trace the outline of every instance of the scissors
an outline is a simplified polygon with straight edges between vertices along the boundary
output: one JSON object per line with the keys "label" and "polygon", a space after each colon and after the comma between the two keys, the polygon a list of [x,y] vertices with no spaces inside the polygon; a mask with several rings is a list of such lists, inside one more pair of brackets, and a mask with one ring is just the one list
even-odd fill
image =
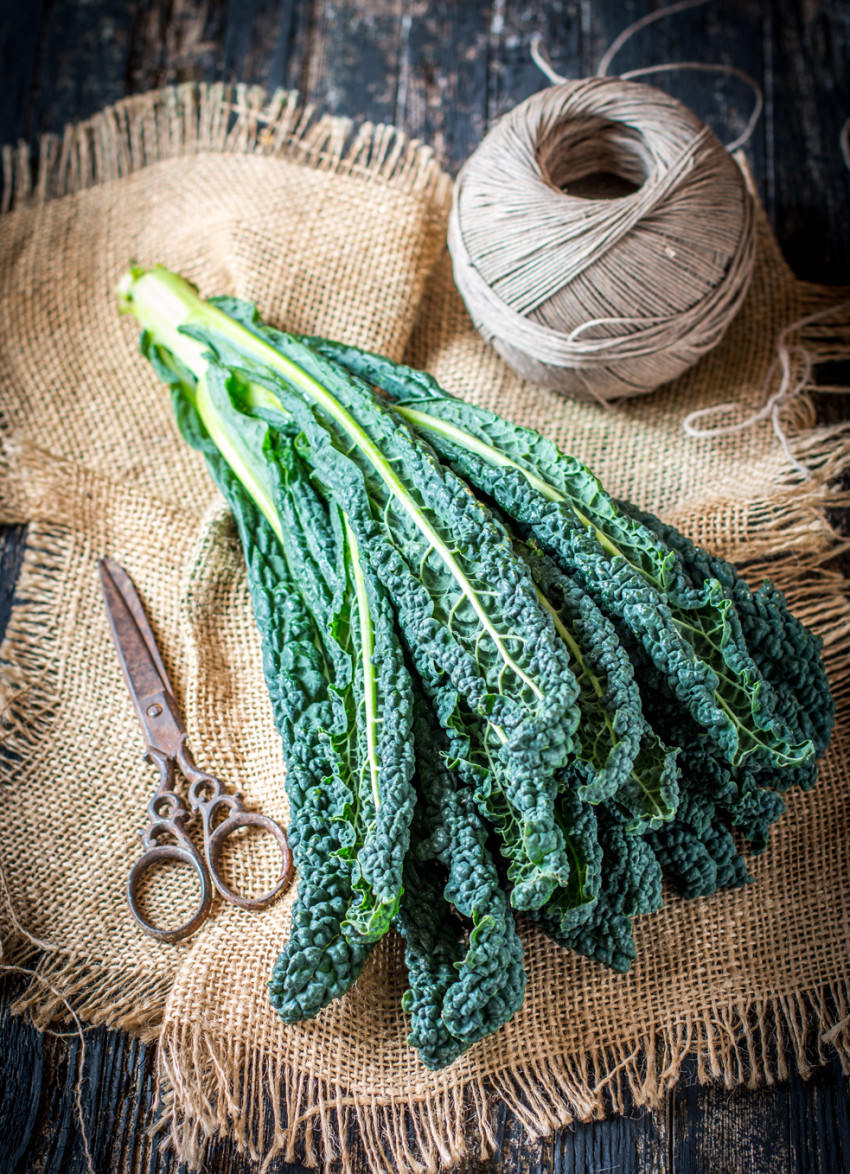
{"label": "scissors", "polygon": [[[186,743],[187,732],[140,599],[131,579],[116,561],[107,556],[98,562],[102,590],[112,635],[146,743],[146,757],[160,769],[160,783],[148,805],[149,825],[140,835],[143,853],[130,872],[126,894],[132,915],[146,933],[164,942],[176,942],[193,934],[209,914],[215,889],[226,900],[246,909],[262,909],[278,897],[292,881],[293,859],[283,828],[267,816],[246,810],[240,793],[228,793],[219,779],[197,767]],[[227,887],[217,868],[224,843],[233,832],[246,827],[260,828],[273,836],[282,854],[281,875],[271,890],[259,897],[245,897]],[[138,900],[141,879],[152,868],[167,860],[188,863],[200,879],[200,900],[194,915],[174,929],[159,928],[144,916]],[[183,824],[195,812],[200,812],[203,824],[203,853],[199,852]],[[177,768],[188,784],[188,804],[174,789]],[[159,836],[169,834],[175,842],[159,843]]]}

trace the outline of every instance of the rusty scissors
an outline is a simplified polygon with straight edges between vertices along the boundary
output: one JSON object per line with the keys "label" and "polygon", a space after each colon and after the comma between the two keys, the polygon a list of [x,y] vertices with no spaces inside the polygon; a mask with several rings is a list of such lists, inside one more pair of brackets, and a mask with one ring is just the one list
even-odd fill
{"label": "rusty scissors", "polygon": [[[112,635],[146,743],[146,757],[160,769],[160,784],[148,805],[149,825],[140,835],[143,853],[130,872],[126,896],[133,916],[145,932],[161,941],[176,942],[193,934],[209,914],[215,889],[226,900],[246,909],[264,908],[280,895],[292,881],[293,863],[285,832],[272,818],[245,809],[240,793],[228,793],[219,779],[197,767],[186,743],[187,732],[140,599],[131,579],[116,561],[107,556],[98,563],[103,594]],[[260,828],[274,837],[282,854],[281,874],[272,889],[258,897],[245,897],[229,888],[219,873],[219,859],[226,839],[244,827]],[[161,929],[146,918],[139,903],[139,887],[146,872],[165,861],[189,863],[200,879],[200,901],[192,917],[174,929]],[[183,824],[194,813],[200,813],[203,825],[203,853],[199,851]],[[177,769],[188,784],[188,803],[175,790]],[[172,836],[172,842],[159,843],[162,835]]]}

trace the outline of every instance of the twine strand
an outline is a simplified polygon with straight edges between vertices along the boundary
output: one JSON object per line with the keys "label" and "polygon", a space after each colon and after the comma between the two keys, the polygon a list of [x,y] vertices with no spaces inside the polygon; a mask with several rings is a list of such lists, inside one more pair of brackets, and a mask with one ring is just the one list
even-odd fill
{"label": "twine strand", "polygon": [[680,1],[645,15],[626,27],[613,41],[601,58],[597,70],[597,76],[605,77],[612,60],[627,41],[636,33],[651,24],[668,16],[704,5],[709,0],[678,0]]}
{"label": "twine strand", "polygon": [[[775,433],[790,464],[804,479],[811,480],[814,472],[793,454],[788,437],[782,425],[781,414],[783,407],[811,386],[811,379],[814,363],[811,353],[801,344],[789,346],[787,340],[789,336],[804,327],[850,308],[850,302],[845,302],[796,320],[783,329],[777,337],[777,353],[766,374],[762,388],[762,407],[737,423],[707,428],[697,428],[694,421],[738,410],[740,405],[731,401],[692,411],[683,419],[683,428],[687,435],[696,439],[711,439],[742,432],[769,418]],[[778,368],[780,372],[779,386],[771,396],[767,394]],[[792,358],[795,354],[801,364],[797,377],[793,377]]]}
{"label": "twine strand", "polygon": [[741,79],[751,88],[755,96],[755,101],[753,109],[743,131],[731,142],[724,145],[729,154],[741,148],[751,139],[764,107],[764,97],[762,89],[753,77],[740,68],[722,63],[683,62],[681,63],[665,63],[625,72],[619,76],[625,80],[631,80],[638,77],[680,70],[687,70],[717,73],[726,73]]}
{"label": "twine strand", "polygon": [[[752,76],[740,68],[723,63],[689,62],[662,63],[624,72],[618,75],[624,81],[662,73],[686,70],[702,72],[725,73],[740,79],[751,88],[755,96],[754,107],[742,132],[731,142],[726,145],[726,150],[731,153],[745,145],[751,139],[764,107],[764,97],[762,88]],[[616,54],[635,33],[664,17],[704,5],[709,0],[682,0],[636,20],[618,35],[603,55],[597,68],[596,77],[607,77],[611,62]],[[556,71],[546,50],[542,35],[538,33],[533,37],[530,49],[531,59],[553,84],[567,82],[567,78]],[[850,167],[850,142],[845,145],[842,139],[842,149]],[[846,131],[850,135],[850,119]]]}
{"label": "twine strand", "polygon": [[[659,90],[620,78],[591,78],[557,84],[532,96],[499,120],[461,170],[455,189],[448,236],[456,283],[479,330],[524,377],[584,398],[609,399],[643,394],[676,377],[717,343],[743,300],[754,259],[754,212],[739,169],[712,133],[686,106]],[[613,195],[604,187],[606,174],[621,181]],[[546,64],[539,40],[535,54]]]}
{"label": "twine strand", "polygon": [[544,74],[552,84],[559,84],[569,81],[567,77],[558,73],[554,68],[549,57],[542,34],[538,33],[533,36],[530,48],[530,53],[532,60]]}
{"label": "twine strand", "polygon": [[[683,427],[687,435],[699,439],[711,439],[744,431],[769,417],[775,433],[790,464],[806,481],[814,478],[813,470],[801,462],[791,451],[789,439],[782,425],[781,412],[784,405],[809,388],[814,362],[810,352],[802,345],[788,347],[785,342],[789,335],[815,322],[850,309],[850,302],[845,302],[796,320],[782,330],[777,338],[777,355],[766,374],[762,390],[763,406],[756,412],[736,424],[703,429],[694,428],[694,421],[738,409],[740,405],[729,402],[691,412],[684,418]],[[850,117],[844,123],[839,134],[839,144],[846,167],[850,170]],[[802,362],[801,374],[791,383],[791,353],[796,353]],[[768,397],[767,392],[778,365],[781,371],[779,386],[774,394]]]}

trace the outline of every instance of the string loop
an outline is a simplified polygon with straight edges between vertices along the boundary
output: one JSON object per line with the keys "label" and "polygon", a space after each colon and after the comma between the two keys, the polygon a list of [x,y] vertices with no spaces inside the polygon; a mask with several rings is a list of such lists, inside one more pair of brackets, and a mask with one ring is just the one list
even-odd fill
{"label": "string loop", "polygon": [[591,78],[557,84],[534,95],[499,120],[461,170],[455,187],[448,236],[456,283],[479,330],[521,374],[539,383],[584,398],[603,400],[643,394],[676,377],[717,343],[743,300],[754,258],[754,212],[740,170],[710,130],[687,107],[660,90],[623,79]]}
{"label": "string loop", "polygon": [[[802,345],[787,345],[788,337],[804,327],[827,317],[850,309],[850,302],[845,302],[796,320],[782,330],[777,339],[777,353],[766,374],[762,389],[763,405],[742,420],[731,424],[705,428],[694,426],[696,421],[739,410],[741,405],[734,402],[727,402],[696,410],[688,414],[683,421],[683,428],[687,435],[697,439],[712,439],[745,431],[768,418],[790,464],[805,479],[811,479],[812,471],[793,454],[781,417],[782,408],[811,386],[813,362],[810,352]],[[768,390],[779,369],[779,384],[775,392],[768,396]],[[798,372],[794,377],[792,359],[795,355],[798,360]]]}
{"label": "string loop", "polygon": [[[752,90],[755,95],[755,104],[743,131],[731,142],[725,145],[730,154],[745,145],[751,139],[764,107],[763,90],[752,76],[740,68],[722,63],[689,62],[663,63],[624,72],[618,76],[624,81],[666,72],[686,70],[729,74],[743,80]],[[595,76],[607,78],[610,65],[615,55],[632,36],[645,27],[661,19],[705,4],[709,0],[680,0],[680,1],[639,18],[620,33],[602,56]],[[529,51],[533,61],[554,85],[569,80],[555,70],[548,55],[541,34],[535,34]],[[850,161],[850,145],[844,156]]]}

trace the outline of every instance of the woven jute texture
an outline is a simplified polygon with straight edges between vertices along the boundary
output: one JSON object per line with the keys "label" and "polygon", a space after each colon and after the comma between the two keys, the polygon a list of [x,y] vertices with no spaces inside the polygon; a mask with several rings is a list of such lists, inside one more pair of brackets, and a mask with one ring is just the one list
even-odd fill
{"label": "woven jute texture", "polygon": [[[17,1004],[43,1025],[68,1013],[158,1039],[161,1111],[172,1142],[192,1166],[202,1163],[207,1138],[226,1130],[257,1158],[274,1154],[349,1170],[363,1152],[376,1171],[430,1171],[489,1151],[500,1099],[535,1133],[631,1103],[657,1105],[692,1052],[702,1078],[757,1084],[818,1062],[832,1046],[850,1063],[847,911],[850,907],[850,607],[832,557],[841,547],[828,511],[845,503],[837,480],[850,461],[849,429],[818,424],[805,392],[782,416],[795,456],[814,471],[806,481],[790,465],[768,422],[721,440],[691,441],[682,431],[682,417],[695,408],[732,400],[749,410],[760,402],[781,329],[842,299],[839,293],[795,282],[759,212],[757,262],[746,303],[719,347],[674,385],[610,411],[523,384],[476,335],[453,285],[443,243],[450,185],[427,151],[394,131],[311,118],[290,96],[191,87],[133,98],[44,146],[38,170],[12,152],[5,159],[11,208],[0,219],[0,384],[3,396],[2,521],[30,523],[12,617],[1,649],[0,926],[4,966],[36,962],[40,973]],[[452,390],[546,433],[594,468],[611,489],[661,513],[709,548],[737,560],[755,584],[768,572],[823,637],[839,710],[838,728],[814,793],[792,795],[766,855],[751,862],[753,886],[688,903],[668,894],[664,910],[638,921],[638,963],[625,978],[559,949],[523,924],[529,982],[525,1006],[510,1024],[441,1073],[428,1073],[405,1041],[403,956],[394,933],[381,942],[352,992],[308,1023],[284,1027],[268,1006],[265,982],[286,936],[292,895],[258,914],[220,905],[191,943],[165,947],[139,933],[128,913],[123,892],[155,782],[109,638],[98,590],[95,559],[108,551],[126,567],[140,589],[186,718],[195,757],[274,818],[287,819],[283,772],[235,530],[199,459],[176,436],[167,395],[137,351],[135,326],[116,312],[113,288],[130,260],[173,266],[211,293],[248,296],[273,323],[344,338],[427,367]],[[818,361],[850,354],[850,317],[846,310],[802,328],[788,340]],[[231,862],[235,882],[260,892],[276,863],[260,839]],[[172,876],[148,898],[171,912],[189,896]]]}

